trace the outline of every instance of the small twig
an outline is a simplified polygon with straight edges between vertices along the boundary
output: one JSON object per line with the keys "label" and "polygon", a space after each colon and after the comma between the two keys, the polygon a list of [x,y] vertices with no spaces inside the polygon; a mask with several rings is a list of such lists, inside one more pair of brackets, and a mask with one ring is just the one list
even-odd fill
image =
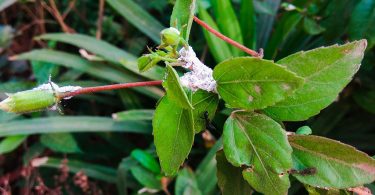
{"label": "small twig", "polygon": [[61,27],[64,32],[67,33],[74,33],[74,30],[67,25],[66,24],[64,21],[64,19],[58,9],[56,4],[54,0],[49,0],[50,7],[43,2],[42,1],[42,6],[53,15]]}
{"label": "small twig", "polygon": [[60,95],[59,98],[63,98],[70,97],[82,94],[92,93],[102,91],[111,90],[128,88],[146,86],[151,86],[160,85],[162,84],[162,80],[159,80],[155,81],[147,81],[141,82],[125,83],[109,85],[93,87],[88,87],[79,89],[75,91],[66,93]]}
{"label": "small twig", "polygon": [[263,53],[261,49],[260,52],[257,52],[248,48],[241,44],[233,40],[217,31],[211,27],[206,23],[195,16],[194,17],[194,21],[213,34],[224,41],[232,45],[249,54],[254,57],[264,58],[263,57]]}
{"label": "small twig", "polygon": [[73,8],[75,6],[76,0],[72,0],[71,2],[70,0],[68,7],[64,12],[62,16],[63,19],[65,20],[65,19]]}
{"label": "small twig", "polygon": [[98,16],[97,25],[96,38],[100,40],[102,35],[102,25],[103,19],[104,9],[105,1],[103,0],[99,0],[99,5]]}

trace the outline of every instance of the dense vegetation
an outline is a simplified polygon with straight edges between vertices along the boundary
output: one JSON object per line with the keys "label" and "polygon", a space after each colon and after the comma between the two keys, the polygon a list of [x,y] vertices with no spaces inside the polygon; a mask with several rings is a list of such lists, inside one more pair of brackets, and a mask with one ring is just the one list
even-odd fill
{"label": "dense vegetation", "polygon": [[[241,95],[237,86],[219,86],[234,77],[227,70],[248,63],[257,63],[258,58],[238,58],[228,62],[224,60],[248,55],[193,23],[192,27],[176,24],[184,40],[176,44],[190,44],[204,64],[215,68],[213,76],[219,84],[218,92],[223,100],[218,101],[217,97],[209,96],[216,105],[207,108],[208,114],[206,118],[200,113],[195,118],[195,138],[193,147],[174,153],[161,153],[171,149],[171,145],[179,149],[179,142],[174,143],[169,139],[160,139],[164,130],[175,124],[168,120],[179,107],[168,101],[176,101],[185,109],[198,105],[193,99],[188,101],[184,90],[172,82],[183,69],[167,66],[168,75],[163,86],[169,95],[159,101],[153,134],[152,122],[157,102],[165,94],[162,87],[152,86],[80,95],[60,103],[58,111],[45,110],[20,114],[0,112],[0,181],[1,191],[16,194],[38,193],[93,194],[132,194],[137,193],[208,194],[228,193],[235,194],[250,194],[254,190],[267,194],[273,194],[266,181],[257,182],[244,173],[245,182],[242,178],[241,170],[252,169],[251,162],[238,158],[229,158],[228,139],[221,139],[222,135],[228,137],[228,129],[239,131],[230,124],[237,122],[245,126],[241,118],[250,118],[262,124],[270,118],[258,113],[241,113],[231,116],[232,108],[242,108],[248,110],[260,110],[276,121],[268,124],[267,128],[297,133],[301,136],[290,136],[289,141],[296,151],[300,145],[325,152],[327,148],[338,163],[333,162],[331,166],[341,169],[340,173],[315,173],[315,166],[299,170],[291,169],[286,174],[291,174],[288,194],[349,194],[367,189],[361,188],[350,188],[364,185],[370,189],[375,189],[374,184],[367,184],[374,180],[374,167],[359,170],[354,167],[345,167],[347,162],[367,162],[374,166],[374,160],[350,147],[318,136],[334,139],[355,147],[371,156],[375,154],[375,70],[374,66],[375,24],[375,2],[371,0],[298,0],[282,2],[278,0],[197,0],[196,16],[221,33],[255,51],[264,50],[264,58],[282,64],[293,64],[293,58],[284,58],[294,53],[337,44],[341,45],[319,50],[313,55],[325,57],[315,59],[317,64],[337,58],[344,59],[338,68],[326,75],[321,75],[319,82],[332,81],[334,90],[321,86],[316,94],[305,89],[303,99],[322,97],[336,100],[328,106],[306,106],[296,115],[287,115],[271,105],[285,98],[282,90],[270,88],[269,93],[253,106],[234,101],[228,96]],[[5,0],[0,3],[2,25],[0,29],[1,39],[0,83],[1,99],[6,99],[6,94],[30,89],[49,81],[49,77],[60,86],[72,85],[83,87],[164,79],[164,63],[154,66],[160,61],[173,61],[176,48],[162,50],[156,46],[165,44],[165,40],[161,41],[160,32],[174,23],[172,18],[189,18],[189,12],[171,12],[176,1],[160,0],[100,0],[96,2],[87,0],[69,1],[38,0],[31,2]],[[270,61],[262,60],[258,69],[269,69],[273,76],[284,79],[293,92],[303,84],[301,76],[309,70],[288,68],[296,74],[275,66]],[[282,155],[279,162],[273,162],[270,169],[288,167],[288,159]],[[282,143],[278,145],[269,142],[262,148],[274,148],[281,147],[288,152],[289,148]],[[289,185],[282,181],[276,187],[281,191],[287,190]],[[143,55],[146,62],[139,68],[137,59]],[[180,159],[184,160],[186,155],[190,154],[177,174]],[[301,161],[304,156],[296,152],[293,158]],[[158,159],[172,159],[169,164],[161,162],[160,168]],[[311,139],[305,140],[304,136],[312,131]],[[317,175],[317,180],[309,179],[306,175]],[[161,58],[155,62],[146,61],[155,57]],[[216,153],[224,143],[224,151]],[[283,137],[275,131],[272,136]],[[206,125],[210,131],[201,131]],[[361,62],[361,67],[351,80]],[[337,93],[346,86],[336,99]],[[247,74],[238,77],[247,79]],[[246,153],[250,151],[231,151]],[[331,178],[343,178],[335,181]]]}

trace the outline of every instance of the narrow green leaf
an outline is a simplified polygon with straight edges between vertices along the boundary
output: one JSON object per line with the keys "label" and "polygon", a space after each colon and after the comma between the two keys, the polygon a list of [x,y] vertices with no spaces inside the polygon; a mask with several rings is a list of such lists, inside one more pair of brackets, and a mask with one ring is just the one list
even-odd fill
{"label": "narrow green leaf", "polygon": [[117,188],[120,195],[128,195],[128,188],[132,187],[134,183],[130,176],[130,169],[138,164],[136,160],[130,157],[126,157],[125,159],[124,157],[118,167],[117,172]]}
{"label": "narrow green leaf", "polygon": [[247,195],[252,194],[253,191],[249,184],[245,181],[242,175],[242,168],[236,167],[229,163],[226,158],[223,151],[222,150],[217,152],[216,156],[217,166],[217,175],[219,188],[220,188],[223,195],[233,195],[231,194],[240,195]]}
{"label": "narrow green leaf", "polygon": [[265,110],[269,115],[278,120],[285,121],[299,121],[308,119],[308,118],[317,114],[324,108],[333,102],[337,97],[339,93],[350,81],[359,68],[362,60],[367,43],[366,40],[360,40],[340,46],[336,45],[328,47],[324,47],[304,52],[299,52],[282,59],[276,63],[281,64],[305,79],[304,85],[284,100]]}
{"label": "narrow green leaf", "polygon": [[68,153],[77,153],[81,152],[81,151],[76,141],[73,136],[69,133],[50,133],[46,134],[43,134],[40,138],[41,143],[45,146],[52,150],[57,152]]}
{"label": "narrow green leaf", "polygon": [[157,175],[140,166],[134,166],[130,168],[130,171],[139,183],[148,188],[153,189],[160,189],[162,188],[160,179],[157,178]]}
{"label": "narrow green leaf", "polygon": [[257,58],[244,57],[240,57],[224,61],[216,66],[213,73],[213,77],[217,82],[217,89],[219,94],[231,108],[243,108],[248,110],[261,109],[275,104],[275,103],[284,99],[302,85],[303,81],[304,80],[280,65],[270,61]]}
{"label": "narrow green leaf", "polygon": [[187,95],[182,87],[181,83],[180,82],[179,76],[176,71],[172,66],[168,65],[166,65],[166,73],[165,79],[163,82],[163,86],[165,89],[169,100],[173,101],[173,102],[182,107],[188,109],[193,109],[193,107],[190,101],[189,100]]}
{"label": "narrow green leaf", "polygon": [[[69,168],[69,172],[76,173],[82,171],[89,177],[92,178],[104,181],[111,183],[115,183],[116,181],[116,170],[110,167],[93,164],[80,161],[76,160],[69,159],[67,165]],[[47,157],[48,161],[44,164],[41,165],[41,167],[45,167],[52,168],[60,169],[61,167],[61,163],[63,159],[51,157]]]}
{"label": "narrow green leaf", "polygon": [[273,29],[274,24],[274,20],[277,18],[276,15],[277,12],[280,7],[281,0],[265,0],[263,1],[264,7],[269,7],[271,14],[270,13],[264,14],[260,14],[258,18],[257,19],[257,36],[258,34],[257,40],[257,44],[258,48],[265,48],[269,39],[269,37]]}
{"label": "narrow green leaf", "polygon": [[173,27],[177,27],[177,28],[181,33],[183,38],[187,41],[188,41],[191,27],[192,25],[193,18],[195,11],[196,4],[196,0],[177,0],[175,3],[171,17],[170,22],[170,26]]}
{"label": "narrow green leaf", "polygon": [[[229,37],[237,42],[242,44],[243,43],[243,39],[241,29],[233,7],[230,0],[214,0],[216,1],[211,1],[211,2],[214,12],[218,26],[221,32],[225,35]],[[244,53],[243,52],[237,48],[232,46],[230,46],[233,56],[240,56]]]}
{"label": "narrow green leaf", "polygon": [[17,135],[13,136],[9,136],[0,141],[0,155],[11,152],[14,150],[23,143],[24,139],[25,141],[27,137],[26,135]]}
{"label": "narrow green leaf", "polygon": [[220,137],[220,139],[216,141],[215,145],[211,148],[205,157],[198,166],[195,172],[198,184],[199,187],[202,193],[202,194],[206,195],[215,194],[215,193],[217,186],[217,171],[216,167],[217,163],[216,158],[215,160],[216,153],[221,147],[222,149],[222,140]]}
{"label": "narrow green leaf", "polygon": [[162,29],[164,29],[163,25],[151,15],[144,9],[138,5],[132,0],[106,0],[107,3],[122,16],[142,32],[144,33],[154,41],[159,44],[160,40],[159,34]]}
{"label": "narrow green leaf", "polygon": [[316,168],[316,173],[309,175],[300,175],[296,174],[294,175],[300,182],[317,187],[338,188],[340,189],[345,188],[354,187],[373,182],[375,179],[375,160],[370,157],[366,154],[355,149],[355,148],[337,141],[322,137],[314,136],[294,135],[289,137],[289,141],[293,149],[293,153],[294,169],[298,170],[302,170],[306,168]]}
{"label": "narrow green leaf", "polygon": [[39,84],[43,84],[48,82],[50,75],[53,79],[58,71],[58,67],[52,64],[40,62],[41,61],[32,61],[31,64],[31,68],[32,66],[33,73],[38,83]]}
{"label": "narrow green leaf", "polygon": [[252,49],[256,49],[256,36],[257,38],[256,31],[256,22],[257,22],[255,9],[254,8],[254,2],[258,2],[255,0],[242,0],[241,2],[240,17],[240,27],[241,27],[244,44],[247,47]]}
{"label": "narrow green leaf", "polygon": [[232,113],[225,123],[223,133],[223,143],[225,155],[230,163],[237,167],[248,167],[243,170],[243,176],[256,191],[266,194],[285,194],[290,185],[287,172],[292,166],[292,149],[289,144],[287,138],[286,133],[278,123],[264,115],[248,112],[238,111]]}
{"label": "narrow green leaf", "polygon": [[[15,57],[16,60],[33,60],[47,62],[52,64],[61,65],[66,67],[75,69],[89,74],[95,77],[118,83],[127,82],[132,82],[141,81],[140,78],[132,74],[128,74],[106,65],[101,64],[88,61],[76,55],[71,54],[63,52],[44,49],[37,50],[33,50],[29,52],[23,53]],[[157,98],[161,97],[164,93],[163,91],[155,87],[146,87],[142,88],[135,88],[133,89],[139,92],[152,97]]]}
{"label": "narrow green leaf", "polygon": [[204,116],[205,112],[208,112],[208,120],[212,120],[215,115],[216,110],[219,102],[219,98],[217,94],[208,92],[203,90],[199,90],[195,92],[189,92],[188,96],[192,104],[192,107],[194,107],[194,110],[192,110],[193,114],[194,124],[195,133],[199,133],[200,132],[206,128],[206,120]]}
{"label": "narrow green leaf", "polygon": [[163,68],[159,67],[155,67],[146,72],[140,73],[138,69],[137,57],[121,49],[102,40],[99,40],[93,37],[87,35],[79,34],[55,33],[45,34],[38,37],[38,39],[49,40],[57,41],[70,44],[89,51],[101,57],[110,62],[117,64],[122,64],[126,68],[132,72],[150,79],[154,80],[158,80],[162,79],[163,75]]}
{"label": "narrow green leaf", "polygon": [[75,132],[110,132],[108,131],[123,132],[136,133],[151,134],[151,124],[145,122],[137,121],[115,122],[111,118],[101,117],[95,117],[75,116],[73,117],[56,117],[40,118],[21,120],[13,121],[4,123],[0,123],[0,137],[8,136],[13,135],[26,135],[37,134],[52,133]]}
{"label": "narrow green leaf", "polygon": [[314,20],[307,17],[305,17],[303,23],[304,29],[308,34],[312,35],[316,35],[321,33],[325,31],[325,28],[321,26],[315,21]]}
{"label": "narrow green leaf", "polygon": [[198,187],[198,185],[196,177],[194,173],[191,169],[187,168],[184,168],[179,172],[176,180],[175,189],[175,195],[192,195],[190,194],[198,195],[202,195],[202,193]]}
{"label": "narrow green leaf", "polygon": [[372,48],[374,46],[375,42],[375,1],[371,0],[360,0],[358,4],[356,6],[351,14],[348,30],[349,37],[353,40],[365,38],[368,42],[368,48]]}
{"label": "narrow green leaf", "polygon": [[150,171],[156,174],[158,174],[161,172],[160,167],[160,166],[153,156],[147,152],[144,151],[139,149],[136,149],[131,152],[131,156],[135,159],[144,167]]}
{"label": "narrow green leaf", "polygon": [[154,114],[154,110],[141,109],[138,109],[134,110],[129,110],[116,113],[112,114],[112,118],[117,121],[127,121],[148,120],[152,120]]}
{"label": "narrow green leaf", "polygon": [[302,18],[302,14],[296,11],[292,11],[285,14],[284,14],[278,22],[274,31],[265,50],[265,56],[270,59],[272,59],[276,57],[278,47],[279,48],[281,48],[282,44],[296,27],[299,22],[300,22]]}
{"label": "narrow green leaf", "polygon": [[[225,42],[210,33],[206,30],[202,29],[209,48],[216,62],[220,62],[225,60],[233,56],[229,47]],[[201,20],[205,21],[209,26],[216,30],[218,30],[218,28],[216,24],[212,18],[202,5],[198,3],[199,16]]]}
{"label": "narrow green leaf", "polygon": [[[161,60],[161,58],[159,57],[153,57],[153,55],[151,54],[147,54],[145,55],[144,55],[139,58],[138,59],[137,64],[138,62],[138,68],[140,72],[144,72],[149,70],[157,65]],[[165,52],[161,51],[157,51],[156,53],[161,53],[165,55]]]}
{"label": "narrow green leaf", "polygon": [[194,139],[194,125],[191,111],[182,108],[177,105],[173,101],[169,100],[167,96],[164,96],[160,101],[155,111],[155,115],[153,121],[153,132],[156,149],[162,169],[166,175],[175,175],[181,165],[187,157],[192,147]]}

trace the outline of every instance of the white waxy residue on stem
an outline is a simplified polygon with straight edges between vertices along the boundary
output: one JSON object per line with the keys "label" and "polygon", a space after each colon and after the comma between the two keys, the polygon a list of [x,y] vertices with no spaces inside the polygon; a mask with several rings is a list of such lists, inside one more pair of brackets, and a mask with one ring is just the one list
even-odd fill
{"label": "white waxy residue on stem", "polygon": [[[66,86],[60,87],[56,84],[50,81],[49,83],[44,84],[40,85],[37,87],[33,88],[33,90],[49,90],[47,91],[58,93],[56,94],[63,93],[73,92],[75,91],[82,88],[83,87],[77,86]],[[69,99],[72,97],[64,97],[64,99]]]}
{"label": "white waxy residue on stem", "polygon": [[193,49],[189,45],[188,51],[184,46],[179,52],[179,56],[178,61],[183,65],[181,66],[190,70],[192,70],[191,71],[184,74],[180,79],[182,85],[192,90],[192,91],[196,91],[200,89],[210,92],[215,92],[216,94],[216,82],[213,78],[212,73],[213,73],[212,69],[203,64],[196,56],[196,55]]}

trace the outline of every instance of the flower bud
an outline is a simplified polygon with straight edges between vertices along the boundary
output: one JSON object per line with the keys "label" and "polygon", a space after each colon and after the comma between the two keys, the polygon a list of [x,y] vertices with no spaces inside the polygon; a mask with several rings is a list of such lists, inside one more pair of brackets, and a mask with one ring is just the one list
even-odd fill
{"label": "flower bud", "polygon": [[42,110],[53,107],[59,100],[55,95],[53,91],[49,90],[37,89],[32,89],[34,90],[30,90],[19,92],[12,94],[7,94],[9,97],[1,102],[0,103],[0,109],[1,109],[8,112],[19,113],[24,113]]}
{"label": "flower bud", "polygon": [[174,46],[179,44],[180,42],[180,33],[176,28],[170,27],[171,28],[167,28],[161,31],[160,36],[161,34],[161,39],[162,45],[169,45]]}

